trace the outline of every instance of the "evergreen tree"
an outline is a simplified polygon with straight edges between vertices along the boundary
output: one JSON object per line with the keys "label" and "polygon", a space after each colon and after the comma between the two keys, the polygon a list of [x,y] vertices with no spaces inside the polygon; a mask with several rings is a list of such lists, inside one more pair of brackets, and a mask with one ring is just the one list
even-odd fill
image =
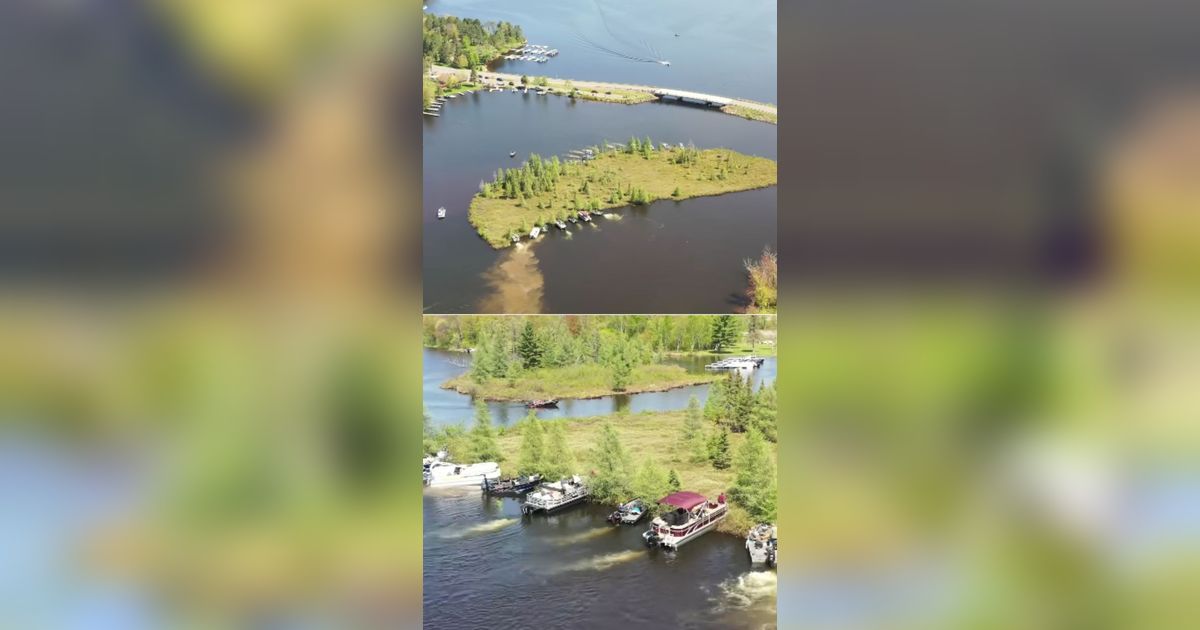
{"label": "evergreen tree", "polygon": [[430,416],[426,410],[423,414],[423,451],[427,454],[434,454],[439,450],[437,433],[432,426]]}
{"label": "evergreen tree", "polygon": [[624,343],[622,343],[617,348],[611,359],[612,379],[612,388],[616,391],[624,391],[629,382],[632,372],[632,363]]}
{"label": "evergreen tree", "polygon": [[672,468],[669,472],[668,481],[669,492],[677,492],[681,490],[681,482],[676,471]]}
{"label": "evergreen tree", "polygon": [[689,400],[681,437],[681,447],[688,460],[694,463],[699,463],[708,459],[707,445],[702,414],[697,398],[693,395]]}
{"label": "evergreen tree", "polygon": [[595,469],[589,481],[590,492],[599,502],[620,502],[628,496],[630,481],[630,459],[621,444],[618,433],[607,421],[601,428],[600,436],[594,449],[592,458],[595,465]]}
{"label": "evergreen tree", "polygon": [[750,430],[738,451],[736,461],[736,472],[734,485],[730,490],[731,499],[743,507],[758,522],[774,522],[777,515],[776,486],[776,467],[763,437],[757,430]]}
{"label": "evergreen tree", "polygon": [[576,463],[567,443],[565,430],[561,421],[550,421],[548,425],[548,441],[546,449],[545,468],[544,475],[549,479],[554,480],[576,474]]}
{"label": "evergreen tree", "polygon": [[534,369],[542,366],[544,351],[542,343],[535,332],[533,327],[532,322],[527,321],[518,344],[517,350],[525,369]]}
{"label": "evergreen tree", "polygon": [[709,454],[710,460],[714,468],[719,469],[725,469],[729,467],[731,463],[731,457],[728,431],[722,429],[714,434],[709,446]]}
{"label": "evergreen tree", "polygon": [[537,417],[535,413],[531,410],[523,423],[518,474],[529,475],[539,473],[543,474],[546,469],[546,459],[545,432],[542,421]]}
{"label": "evergreen tree", "polygon": [[641,498],[648,502],[655,502],[669,493],[669,477],[656,462],[653,457],[647,457],[642,462],[634,476],[631,486],[632,496]]}
{"label": "evergreen tree", "polygon": [[715,352],[721,352],[731,346],[736,342],[737,336],[736,323],[732,315],[723,315],[718,317],[713,321],[710,345]]}
{"label": "evergreen tree", "polygon": [[761,432],[764,438],[772,442],[777,442],[777,392],[774,382],[769,386],[764,383],[755,396],[753,407],[748,427]]}
{"label": "evergreen tree", "polygon": [[502,458],[491,423],[491,415],[486,403],[480,399],[476,404],[475,424],[471,431],[470,440],[471,458],[476,462],[501,462]]}

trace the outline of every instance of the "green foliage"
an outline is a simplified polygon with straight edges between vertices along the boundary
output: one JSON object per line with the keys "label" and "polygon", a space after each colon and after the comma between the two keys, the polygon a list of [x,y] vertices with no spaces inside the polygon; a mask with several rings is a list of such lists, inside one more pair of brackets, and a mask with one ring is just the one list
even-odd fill
{"label": "green foliage", "polygon": [[777,514],[776,481],[776,467],[762,435],[757,430],[750,430],[738,450],[735,463],[735,484],[730,490],[730,496],[733,501],[744,508],[757,522],[775,522]]}
{"label": "green foliage", "polygon": [[592,461],[595,467],[589,481],[591,495],[599,502],[615,503],[624,500],[628,496],[630,488],[630,460],[621,443],[618,434],[611,424],[606,422],[602,425],[600,435],[592,454]]}
{"label": "green foliage", "polygon": [[502,458],[491,423],[491,415],[486,403],[481,400],[476,403],[475,423],[470,436],[470,443],[471,461],[476,462],[501,462]]}
{"label": "green foliage", "polygon": [[631,485],[631,492],[632,496],[641,498],[649,503],[655,502],[659,499],[669,494],[670,482],[668,475],[655,461],[654,457],[647,457],[642,462],[633,478]]}
{"label": "green foliage", "polygon": [[505,51],[524,43],[524,36],[520,27],[506,22],[495,24],[486,24],[477,19],[465,19],[453,16],[440,16],[426,13],[423,17],[423,60],[425,64],[436,64],[461,68],[474,68],[499,57]]}
{"label": "green foliage", "polygon": [[542,421],[535,414],[532,409],[522,423],[522,439],[518,469],[518,474],[527,475],[538,473],[545,475],[547,468],[546,458],[545,431]]}
{"label": "green foliage", "polygon": [[682,486],[681,481],[675,469],[670,469],[668,477],[668,490],[671,492],[676,492],[680,491]]}
{"label": "green foliage", "polygon": [[542,366],[542,360],[544,352],[541,342],[535,332],[532,323],[527,321],[518,344],[517,350],[525,369],[534,369]]}
{"label": "green foliage", "polygon": [[709,458],[714,468],[719,469],[727,469],[731,464],[731,457],[728,431],[722,429],[714,434],[709,444]]}
{"label": "green foliage", "polygon": [[680,188],[677,186],[672,193],[672,197],[680,197],[682,193]]}
{"label": "green foliage", "polygon": [[715,352],[722,352],[730,346],[736,343],[738,335],[737,323],[732,315],[721,315],[713,322],[710,346]]}
{"label": "green foliage", "polygon": [[548,441],[543,475],[550,479],[557,479],[576,474],[576,461],[568,445],[563,422],[551,421],[548,425]]}
{"label": "green foliage", "polygon": [[708,459],[707,439],[701,409],[697,398],[693,395],[689,400],[681,437],[681,449],[688,461],[695,463],[703,462]]}

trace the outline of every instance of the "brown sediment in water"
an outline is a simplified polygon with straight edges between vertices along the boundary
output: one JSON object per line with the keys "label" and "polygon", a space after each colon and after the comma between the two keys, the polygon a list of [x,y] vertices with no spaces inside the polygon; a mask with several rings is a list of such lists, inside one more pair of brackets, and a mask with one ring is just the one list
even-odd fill
{"label": "brown sediment in water", "polygon": [[491,291],[481,299],[479,307],[481,313],[506,313],[533,314],[542,312],[544,288],[544,279],[539,267],[537,258],[530,246],[516,246],[505,250],[494,265],[482,274]]}

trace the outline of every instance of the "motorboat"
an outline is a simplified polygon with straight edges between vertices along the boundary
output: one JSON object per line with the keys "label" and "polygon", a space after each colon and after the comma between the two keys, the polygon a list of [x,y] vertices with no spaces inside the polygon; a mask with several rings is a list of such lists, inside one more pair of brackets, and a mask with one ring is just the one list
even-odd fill
{"label": "motorboat", "polygon": [[561,220],[556,220],[555,225],[561,230],[565,230],[566,228],[566,224]]}
{"label": "motorboat", "polygon": [[[515,152],[517,151],[510,151],[510,155],[509,153],[510,158],[515,158],[517,153]],[[514,89],[513,91],[515,92],[516,90]]]}
{"label": "motorboat", "polygon": [[558,399],[539,399],[537,400],[533,400],[526,402],[525,406],[528,408],[556,408],[558,405]]}
{"label": "motorboat", "polygon": [[588,489],[584,479],[577,475],[556,482],[544,483],[537,489],[527,495],[522,506],[523,514],[530,515],[540,511],[548,514],[585,501],[589,495]]}
{"label": "motorboat", "polygon": [[531,239],[536,239],[540,235],[541,231],[541,226],[535,226],[530,231],[529,235]]}
{"label": "motorboat", "polygon": [[535,474],[510,478],[498,479],[494,481],[485,478],[481,485],[482,490],[488,494],[500,496],[519,496],[534,489],[540,484],[542,479],[541,475]]}
{"label": "motorboat", "polygon": [[440,207],[437,211],[437,218],[440,219],[444,219],[446,216],[447,211],[445,207]]}
{"label": "motorboat", "polygon": [[443,461],[438,461],[431,464],[423,476],[425,485],[432,487],[466,486],[479,485],[486,479],[498,479],[500,475],[499,465],[494,462],[487,462],[471,464],[459,464]]}
{"label": "motorboat", "polygon": [[634,499],[621,505],[613,512],[608,516],[608,521],[613,524],[626,524],[631,525],[636,524],[649,513],[646,504],[640,499]]}
{"label": "motorboat", "polygon": [[673,550],[713,529],[728,513],[728,506],[724,493],[720,494],[715,502],[698,493],[686,491],[680,491],[659,499],[658,504],[674,509],[652,520],[649,530],[643,533],[643,538],[648,546]]}
{"label": "motorboat", "polygon": [[771,567],[776,567],[777,531],[774,525],[762,523],[750,529],[746,538],[746,546],[751,562],[755,564],[766,564]]}

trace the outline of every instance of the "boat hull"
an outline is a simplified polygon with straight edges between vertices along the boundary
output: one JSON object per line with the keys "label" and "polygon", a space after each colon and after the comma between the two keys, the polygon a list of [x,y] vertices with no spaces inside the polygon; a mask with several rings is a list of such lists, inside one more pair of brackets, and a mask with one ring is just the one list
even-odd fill
{"label": "boat hull", "polygon": [[560,511],[564,509],[584,502],[587,498],[586,494],[585,496],[574,498],[552,506],[539,506],[527,504],[522,504],[522,512],[527,515],[531,515],[540,512],[549,514]]}
{"label": "boat hull", "polygon": [[431,479],[424,483],[429,487],[444,487],[467,486],[478,486],[483,483],[484,479],[494,479],[499,477],[489,477],[485,475],[471,475],[453,478]]}
{"label": "boat hull", "polygon": [[650,546],[660,546],[670,550],[674,550],[712,530],[727,514],[727,510],[723,510],[720,514],[713,516],[703,523],[695,526],[682,535],[669,534],[665,535],[657,533],[652,529],[643,534],[643,538]]}

